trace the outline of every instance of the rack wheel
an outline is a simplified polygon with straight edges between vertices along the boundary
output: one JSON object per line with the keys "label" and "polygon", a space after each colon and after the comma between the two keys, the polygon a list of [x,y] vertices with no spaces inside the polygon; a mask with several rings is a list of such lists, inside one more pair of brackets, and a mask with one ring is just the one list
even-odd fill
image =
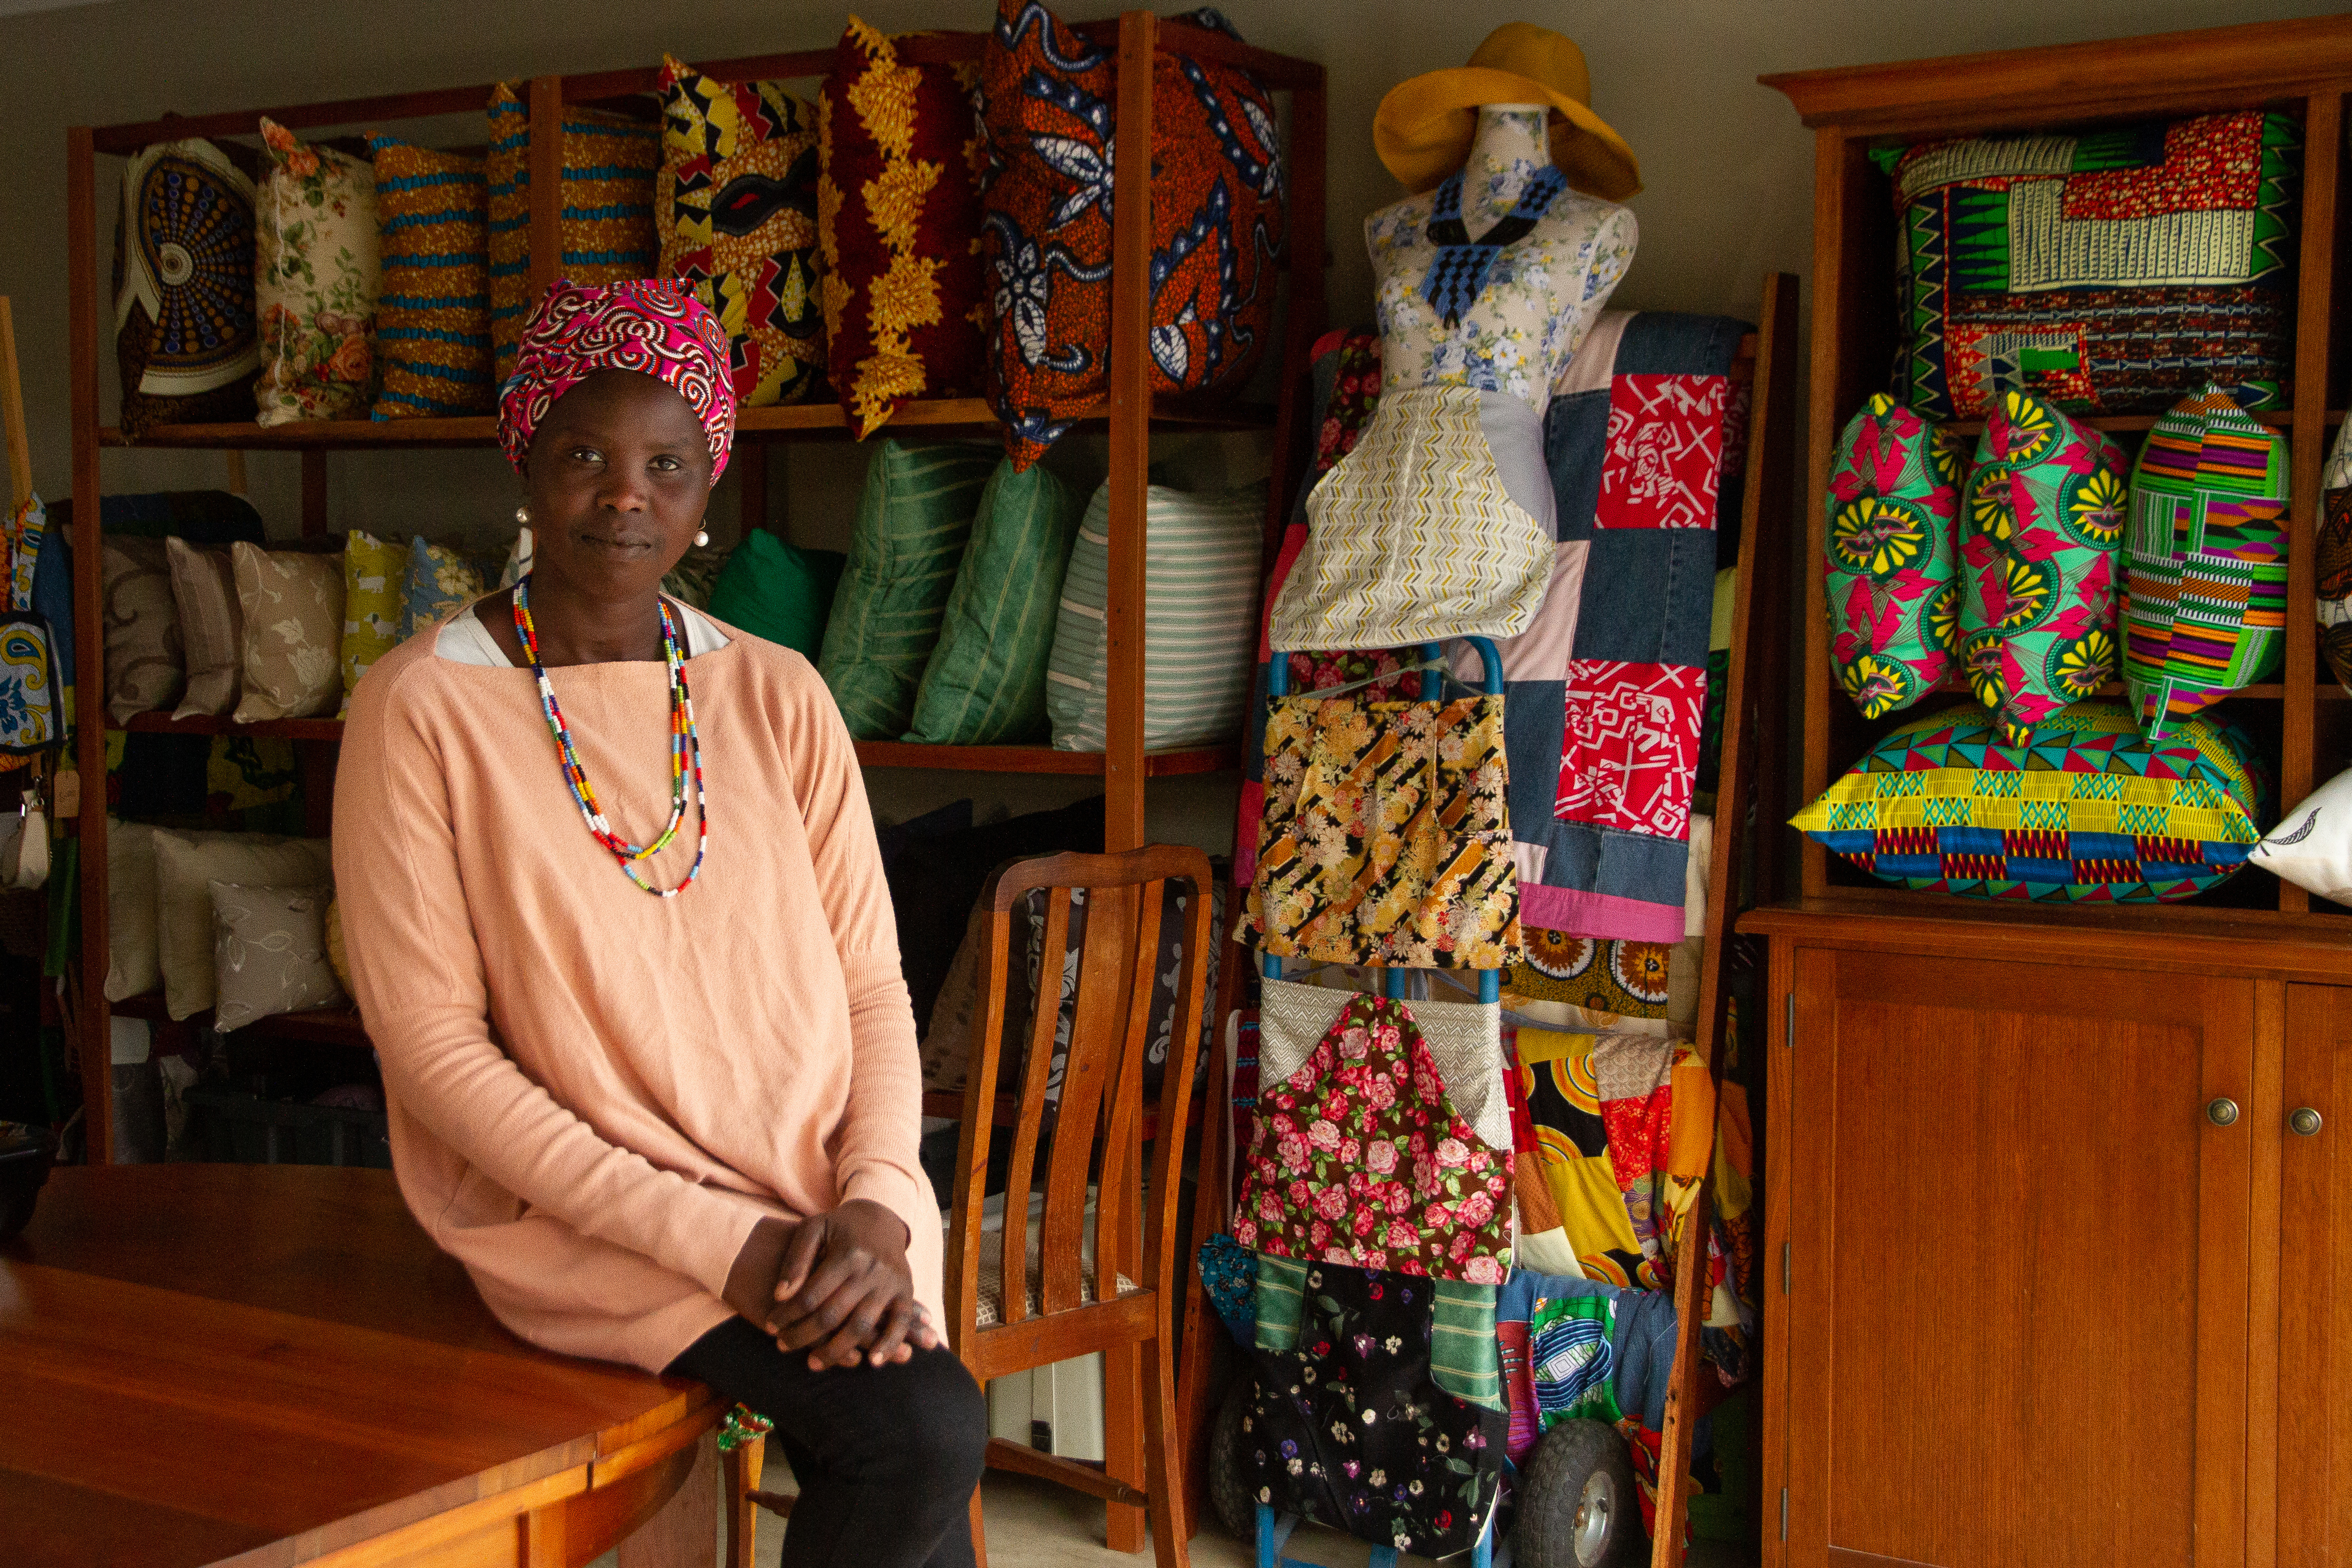
{"label": "rack wheel", "polygon": [[1622,1439],[1611,1426],[1593,1420],[1571,1420],[1559,1424],[1541,1438],[1519,1489],[1515,1555],[1520,1568],[1632,1568],[1646,1559],[1646,1544],[1631,1460]]}
{"label": "rack wheel", "polygon": [[1255,1395],[1255,1376],[1245,1369],[1231,1384],[1216,1415],[1210,1440],[1207,1485],[1211,1510],[1228,1532],[1244,1542],[1255,1543],[1257,1533],[1257,1506],[1248,1448],[1249,1436],[1244,1427]]}

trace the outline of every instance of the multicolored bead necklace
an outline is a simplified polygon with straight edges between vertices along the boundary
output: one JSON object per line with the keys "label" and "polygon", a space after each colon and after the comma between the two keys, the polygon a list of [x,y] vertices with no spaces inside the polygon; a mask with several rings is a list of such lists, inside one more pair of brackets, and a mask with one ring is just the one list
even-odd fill
{"label": "multicolored bead necklace", "polygon": [[[631,882],[646,892],[663,898],[674,897],[696,881],[707,852],[709,823],[697,730],[676,621],[667,599],[660,602],[664,650],[670,687],[672,809],[668,822],[656,839],[641,848],[614,834],[599,805],[562,715],[548,673],[541,660],[538,642],[529,609],[529,574],[515,585],[513,602],[515,626],[535,678],[544,716],[557,745],[567,782],[591,833],[614,856]],[[698,826],[696,858],[685,878],[676,888],[656,888],[640,877],[635,864],[656,856],[674,841],[685,816],[688,771],[692,780]]]}

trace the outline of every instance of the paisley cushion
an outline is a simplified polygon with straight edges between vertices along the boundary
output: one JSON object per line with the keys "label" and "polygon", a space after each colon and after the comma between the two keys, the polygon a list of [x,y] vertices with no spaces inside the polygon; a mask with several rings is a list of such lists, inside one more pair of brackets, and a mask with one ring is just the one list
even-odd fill
{"label": "paisley cushion", "polygon": [[1833,666],[1841,683],[1865,717],[1874,720],[1911,706],[1933,691],[1950,672],[1958,600],[1955,526],[1967,459],[1961,438],[1940,431],[1884,394],[1874,395],[1846,426],[1832,455],[1827,506],[1827,548],[1823,563]]}

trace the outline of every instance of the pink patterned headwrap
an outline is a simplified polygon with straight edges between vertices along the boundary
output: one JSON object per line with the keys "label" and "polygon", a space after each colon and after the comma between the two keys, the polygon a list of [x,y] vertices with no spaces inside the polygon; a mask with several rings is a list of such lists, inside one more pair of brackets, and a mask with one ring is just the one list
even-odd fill
{"label": "pink patterned headwrap", "polygon": [[504,453],[520,471],[537,427],[553,404],[580,381],[603,369],[624,369],[652,376],[681,394],[693,407],[707,434],[713,464],[711,481],[714,487],[728,463],[738,403],[729,370],[729,338],[710,310],[673,281],[647,279],[590,287],[559,279],[535,307],[521,337],[513,372],[501,389],[499,436]]}

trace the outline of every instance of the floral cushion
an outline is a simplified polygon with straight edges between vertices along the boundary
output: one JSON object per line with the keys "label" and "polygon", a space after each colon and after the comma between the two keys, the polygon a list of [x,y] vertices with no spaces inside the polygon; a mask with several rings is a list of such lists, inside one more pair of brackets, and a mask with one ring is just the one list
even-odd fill
{"label": "floral cushion", "polygon": [[379,134],[371,138],[381,239],[374,353],[380,384],[372,415],[376,419],[478,415],[492,411],[495,389],[489,314],[487,189],[481,159],[412,146]]}
{"label": "floral cushion", "polygon": [[2125,459],[2112,440],[2032,395],[2004,393],[1986,425],[1963,495],[1960,542],[1962,588],[1958,632],[1960,660],[1977,700],[1999,713],[2010,743],[2023,745],[2036,724],[2068,703],[2094,696],[2115,673],[2117,657],[2115,625],[2117,560],[2126,510]]}
{"label": "floral cushion", "polygon": [[2206,708],[2237,688],[2274,675],[2284,654],[2287,584],[2288,447],[2284,437],[2258,423],[2217,386],[2177,405],[2151,428],[2133,468],[2125,626],[2125,675],[2131,698],[2150,740],[2164,739],[2170,721]]}
{"label": "floral cushion", "polygon": [[351,694],[373,663],[398,646],[408,546],[395,540],[383,539],[354,530],[347,534],[344,552],[345,607],[340,654],[344,693],[341,710],[348,712]]}
{"label": "floral cushion", "polygon": [[971,395],[981,388],[984,361],[987,272],[972,240],[981,229],[978,126],[971,99],[977,67],[901,61],[890,38],[852,16],[818,101],[820,145],[819,232],[824,258],[823,297],[832,384],[853,429],[860,438],[874,433],[908,397]]}
{"label": "floral cushion", "polygon": [[486,563],[475,560],[455,547],[417,538],[409,542],[404,571],[400,616],[394,645],[442,622],[488,590]]}
{"label": "floral cushion", "polygon": [[742,407],[805,401],[824,384],[825,356],[816,224],[818,161],[814,110],[774,81],[721,82],[666,56],[659,88],[663,102],[663,158],[655,190],[660,275],[692,286],[696,297],[716,313],[730,336],[732,382]]}
{"label": "floral cushion", "polygon": [[268,550],[239,541],[229,547],[241,612],[244,647],[242,693],[233,714],[237,722],[332,715],[338,709],[342,690],[340,652],[344,616],[343,566],[337,554]]}
{"label": "floral cushion", "polygon": [[1958,600],[1955,527],[1966,463],[1961,445],[1884,394],[1874,395],[1846,426],[1832,455],[1827,505],[1827,549],[1823,563],[1833,667],[1843,688],[1866,718],[1874,720],[1920,701],[1950,673]]}
{"label": "floral cushion", "polygon": [[[1022,469],[1108,395],[1117,56],[1066,27],[1038,0],[1002,0],[982,67],[982,97],[987,164],[983,247],[993,292],[987,393],[1006,428],[1006,448]],[[1199,391],[1246,381],[1269,331],[1283,234],[1282,169],[1270,95],[1248,71],[1181,55],[1183,26],[1167,25],[1161,36],[1171,47],[1153,58],[1151,387],[1160,392]]]}
{"label": "floral cushion", "polygon": [[123,173],[116,262],[116,342],[121,395],[119,423],[125,435],[137,435],[156,425],[242,419],[253,406],[250,385],[259,365],[255,296],[255,186],[222,146],[201,139],[152,144],[133,156]]}
{"label": "floral cushion", "polygon": [[256,887],[212,879],[207,885],[215,921],[215,1030],[225,1034],[266,1016],[336,1005],[348,999],[329,956],[326,922],[332,892],[329,886]]}
{"label": "floral cushion", "polygon": [[289,131],[264,117],[260,132],[273,165],[257,193],[256,304],[258,310],[262,369],[255,392],[264,426],[300,420],[364,418],[373,369],[371,340],[379,286],[378,217],[373,165],[331,149],[303,146]]}

